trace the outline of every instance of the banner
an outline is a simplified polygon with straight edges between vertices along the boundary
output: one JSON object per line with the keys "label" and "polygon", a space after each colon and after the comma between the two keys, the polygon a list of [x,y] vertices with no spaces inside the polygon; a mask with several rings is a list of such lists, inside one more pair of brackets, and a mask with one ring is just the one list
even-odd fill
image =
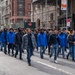
{"label": "banner", "polygon": [[61,0],[61,10],[66,10],[67,8],[67,0]]}
{"label": "banner", "polygon": [[69,19],[67,19],[67,26],[70,27],[71,20]]}

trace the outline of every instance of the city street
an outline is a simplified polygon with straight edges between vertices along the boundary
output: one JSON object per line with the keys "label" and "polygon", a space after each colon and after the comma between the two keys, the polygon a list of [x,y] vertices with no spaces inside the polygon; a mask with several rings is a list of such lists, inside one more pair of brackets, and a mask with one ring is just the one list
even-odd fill
{"label": "city street", "polygon": [[32,66],[28,66],[27,62],[26,61],[26,51],[24,55],[23,53],[23,60],[22,61],[17,58],[17,59],[13,57],[6,55],[2,52],[0,52],[0,75],[75,75],[75,62],[72,62],[70,59],[69,61],[65,59],[59,58],[58,59],[58,64],[56,64],[53,62],[53,58],[51,58],[50,60],[48,55],[44,55],[44,59],[40,59],[39,53],[35,52],[34,51],[34,56],[32,58]]}

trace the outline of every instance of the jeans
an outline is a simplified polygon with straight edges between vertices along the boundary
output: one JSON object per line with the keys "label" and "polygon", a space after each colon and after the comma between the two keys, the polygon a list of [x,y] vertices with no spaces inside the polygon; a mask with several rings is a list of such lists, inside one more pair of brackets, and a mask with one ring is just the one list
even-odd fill
{"label": "jeans", "polygon": [[55,53],[54,56],[54,60],[57,60],[58,52],[58,44],[53,44],[55,45],[52,45],[50,56],[51,58],[53,54],[54,53]]}
{"label": "jeans", "polygon": [[40,49],[40,57],[43,58],[43,54],[45,53],[46,47],[47,46],[41,46]]}
{"label": "jeans", "polygon": [[21,45],[17,45],[16,49],[15,58],[18,54],[19,51],[20,53],[19,58],[22,59],[22,45],[20,44]]}
{"label": "jeans", "polygon": [[12,49],[12,56],[14,53],[14,44],[8,44],[8,54],[10,54],[10,49]]}
{"label": "jeans", "polygon": [[71,45],[69,49],[70,50],[67,56],[68,58],[70,54],[72,56],[72,60],[74,60],[75,54],[75,46],[73,45]]}
{"label": "jeans", "polygon": [[64,53],[65,51],[65,47],[61,47],[59,48],[59,52],[60,54],[62,50],[62,55],[64,59],[65,57],[65,53]]}
{"label": "jeans", "polygon": [[5,55],[7,52],[6,48],[7,44],[5,43],[3,43],[4,47],[4,51]]}
{"label": "jeans", "polygon": [[30,65],[31,62],[31,57],[33,54],[33,48],[29,46],[27,48],[27,60]]}

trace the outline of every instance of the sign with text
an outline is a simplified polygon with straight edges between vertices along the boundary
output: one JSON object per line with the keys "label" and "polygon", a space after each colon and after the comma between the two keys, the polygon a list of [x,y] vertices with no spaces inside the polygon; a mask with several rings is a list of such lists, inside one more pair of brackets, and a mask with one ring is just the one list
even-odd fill
{"label": "sign with text", "polygon": [[67,10],[67,0],[61,0],[61,10]]}
{"label": "sign with text", "polygon": [[70,21],[71,23],[70,19],[67,19],[67,26],[70,27]]}

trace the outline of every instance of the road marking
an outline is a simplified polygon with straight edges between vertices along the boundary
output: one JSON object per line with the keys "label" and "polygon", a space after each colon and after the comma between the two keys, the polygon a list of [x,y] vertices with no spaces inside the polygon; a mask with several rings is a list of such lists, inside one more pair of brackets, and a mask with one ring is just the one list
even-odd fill
{"label": "road marking", "polygon": [[64,73],[70,75],[75,75],[71,73],[61,69],[53,66],[51,65],[49,65],[45,63],[43,63],[39,61],[36,62],[40,64],[41,64],[54,69]]}

